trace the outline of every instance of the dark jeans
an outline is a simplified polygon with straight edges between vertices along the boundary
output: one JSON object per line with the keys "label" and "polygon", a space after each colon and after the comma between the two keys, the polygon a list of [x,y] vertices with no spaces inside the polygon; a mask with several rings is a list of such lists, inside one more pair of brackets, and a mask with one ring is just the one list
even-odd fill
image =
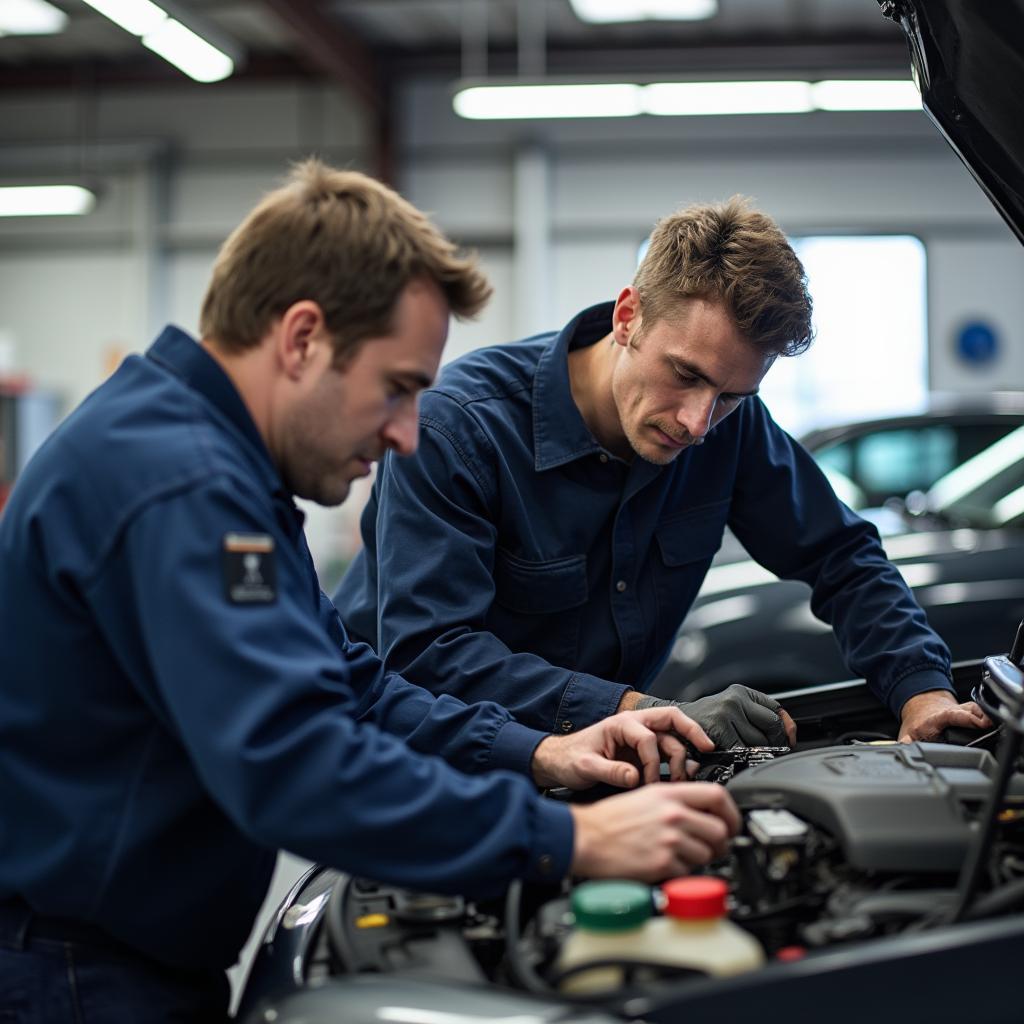
{"label": "dark jeans", "polygon": [[225,1024],[230,990],[224,971],[184,972],[163,966],[74,924],[35,917],[27,907],[0,903],[0,1024],[210,1024]]}

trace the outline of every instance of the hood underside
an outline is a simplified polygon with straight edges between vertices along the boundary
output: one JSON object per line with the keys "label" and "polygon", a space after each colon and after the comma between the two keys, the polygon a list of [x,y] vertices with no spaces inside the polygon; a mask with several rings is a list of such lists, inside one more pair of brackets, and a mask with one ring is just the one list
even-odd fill
{"label": "hood underside", "polygon": [[883,13],[902,26],[909,44],[913,73],[920,89],[925,110],[966,165],[1020,241],[1024,242],[1024,41],[1024,0],[878,0]]}

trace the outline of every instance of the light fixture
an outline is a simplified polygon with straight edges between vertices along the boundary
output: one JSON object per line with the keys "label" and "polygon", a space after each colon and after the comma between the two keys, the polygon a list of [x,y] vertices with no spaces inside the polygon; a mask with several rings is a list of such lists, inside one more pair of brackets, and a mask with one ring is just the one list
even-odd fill
{"label": "light fixture", "polygon": [[167,12],[149,0],[83,0],[90,6],[132,35],[140,36],[154,29],[168,17]]}
{"label": "light fixture", "polygon": [[643,88],[643,112],[659,115],[714,115],[737,114],[800,113],[814,109],[809,84],[801,81],[742,81],[726,82],[653,83]]}
{"label": "light fixture", "polygon": [[[144,45],[195,80],[206,83],[224,80],[233,72],[237,56],[229,54],[227,44],[223,42],[214,43],[198,33],[183,23],[182,17],[171,4],[158,5],[150,0],[85,0],[83,1],[130,33],[140,38]],[[172,17],[168,9],[177,16]]]}
{"label": "light fixture", "polygon": [[195,80],[206,83],[222,80],[230,76],[234,68],[232,59],[201,37],[176,20],[167,17],[159,26],[142,36],[142,44],[177,67]]}
{"label": "light fixture", "polygon": [[835,111],[867,110],[872,111],[921,109],[921,98],[912,81],[850,80],[809,81],[791,80],[714,82],[590,83],[549,79],[544,82],[494,79],[466,81],[457,86],[452,105],[460,116],[471,119],[510,119],[623,117],[647,114],[662,116],[683,116],[787,114],[826,110]]}
{"label": "light fixture", "polygon": [[467,119],[529,119],[552,118],[627,117],[641,113],[641,87],[634,84],[562,84],[472,86],[458,92],[453,101],[456,112]]}
{"label": "light fixture", "polygon": [[20,186],[0,186],[0,217],[68,215],[81,215],[92,211],[96,201],[96,194],[83,186],[64,184]]}
{"label": "light fixture", "polygon": [[60,33],[65,27],[68,19],[65,13],[44,0],[4,0],[0,7],[0,35],[41,35]]}
{"label": "light fixture", "polygon": [[814,105],[817,109],[835,111],[912,110],[921,108],[921,96],[915,84],[912,80],[828,80],[812,83],[811,88]]}
{"label": "light fixture", "polygon": [[573,10],[580,19],[592,23],[616,23],[649,20],[700,20],[709,18],[717,14],[718,0],[570,0]]}

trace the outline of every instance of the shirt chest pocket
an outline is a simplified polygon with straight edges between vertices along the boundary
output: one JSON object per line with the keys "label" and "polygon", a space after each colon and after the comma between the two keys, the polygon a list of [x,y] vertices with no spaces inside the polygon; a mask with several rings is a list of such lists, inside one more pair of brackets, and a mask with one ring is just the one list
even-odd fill
{"label": "shirt chest pocket", "polygon": [[490,615],[490,627],[509,648],[517,652],[531,652],[555,664],[570,668],[577,659],[582,612],[588,598],[587,563],[585,554],[544,561],[525,560],[499,548],[496,554],[494,572],[495,596]]}
{"label": "shirt chest pocket", "polygon": [[656,527],[656,553],[653,568],[658,606],[657,629],[659,646],[666,646],[672,642],[702,583],[710,563],[721,545],[729,510],[729,501],[725,500],[689,510],[665,520]]}
{"label": "shirt chest pocket", "polygon": [[662,560],[666,566],[677,567],[696,562],[710,561],[721,545],[730,503],[726,500],[709,505],[702,506],[668,518],[657,526],[656,537]]}
{"label": "shirt chest pocket", "polygon": [[527,614],[546,614],[578,607],[587,601],[586,555],[570,556],[546,561],[528,561],[498,549],[495,563],[495,589],[497,602],[510,610]]}

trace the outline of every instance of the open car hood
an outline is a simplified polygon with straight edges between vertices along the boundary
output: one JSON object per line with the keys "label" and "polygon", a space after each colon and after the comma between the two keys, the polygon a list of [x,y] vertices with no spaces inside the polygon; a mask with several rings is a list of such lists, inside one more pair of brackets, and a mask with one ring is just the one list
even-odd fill
{"label": "open car hood", "polygon": [[1024,242],[1024,132],[1021,128],[1024,87],[1024,0],[878,0],[882,13],[902,26],[909,44],[913,74],[921,92],[925,110],[981,186],[1020,241]]}

